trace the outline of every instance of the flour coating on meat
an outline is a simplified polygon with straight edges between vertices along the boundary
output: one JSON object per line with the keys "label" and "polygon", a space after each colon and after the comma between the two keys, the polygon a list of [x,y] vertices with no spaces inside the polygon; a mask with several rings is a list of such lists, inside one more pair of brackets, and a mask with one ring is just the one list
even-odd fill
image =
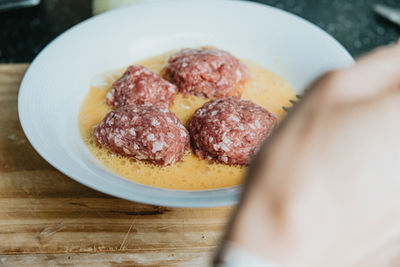
{"label": "flour coating on meat", "polygon": [[175,114],[164,110],[156,106],[146,104],[144,105],[127,105],[116,109],[108,113],[94,130],[93,134],[97,142],[115,153],[134,158],[147,161],[161,165],[171,165],[182,159],[185,152],[189,147],[189,136],[188,132],[183,126]]}
{"label": "flour coating on meat", "polygon": [[126,105],[133,104],[152,104],[167,108],[172,102],[175,96],[175,86],[157,75],[157,74],[142,66],[138,65],[133,65],[128,67],[124,74],[117,80],[113,83],[111,88],[106,97],[106,102],[115,108]]}
{"label": "flour coating on meat", "polygon": [[231,97],[226,97],[207,102],[203,106],[196,110],[190,122],[189,127],[192,143],[192,147],[196,155],[202,159],[206,158],[227,164],[234,165],[244,165],[248,164],[256,150],[261,144],[270,134],[277,123],[277,117],[265,109],[249,101],[241,100]]}
{"label": "flour coating on meat", "polygon": [[238,85],[245,82],[249,77],[249,73],[247,67],[236,58],[226,51],[215,49],[184,49],[174,55],[169,59],[165,74],[165,78],[177,86],[179,91],[187,95],[192,94],[208,97],[220,97],[232,95],[240,96],[240,92],[236,90]]}

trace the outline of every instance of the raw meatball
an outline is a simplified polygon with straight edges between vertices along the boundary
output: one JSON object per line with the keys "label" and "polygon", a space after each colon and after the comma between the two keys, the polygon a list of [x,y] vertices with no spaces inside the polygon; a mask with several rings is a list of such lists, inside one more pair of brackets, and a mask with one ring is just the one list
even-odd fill
{"label": "raw meatball", "polygon": [[256,150],[261,144],[271,133],[277,122],[276,116],[265,109],[249,101],[241,100],[230,97],[213,100],[208,102],[196,110],[190,122],[189,129],[192,140],[192,147],[196,155],[201,158],[206,158],[232,165],[244,165],[248,164]]}
{"label": "raw meatball", "polygon": [[139,65],[133,65],[128,67],[124,74],[112,84],[112,87],[106,98],[107,103],[115,108],[126,105],[133,104],[151,104],[163,107],[168,107],[174,99],[175,95],[175,86],[167,81],[159,77],[158,75],[144,67]]}
{"label": "raw meatball", "polygon": [[232,95],[240,96],[240,92],[236,90],[238,84],[243,83],[249,78],[249,74],[247,68],[236,58],[226,51],[215,49],[185,49],[173,55],[169,60],[165,73],[166,79],[172,82],[178,87],[179,91],[187,95],[192,94],[208,97],[220,97]]}
{"label": "raw meatball", "polygon": [[108,113],[94,130],[93,134],[97,142],[116,153],[141,160],[147,161],[161,165],[169,165],[173,164],[181,159],[188,148],[190,139],[188,132],[181,123],[174,113],[172,113],[167,109],[163,109],[156,106],[146,104],[144,105],[129,105],[118,108]]}

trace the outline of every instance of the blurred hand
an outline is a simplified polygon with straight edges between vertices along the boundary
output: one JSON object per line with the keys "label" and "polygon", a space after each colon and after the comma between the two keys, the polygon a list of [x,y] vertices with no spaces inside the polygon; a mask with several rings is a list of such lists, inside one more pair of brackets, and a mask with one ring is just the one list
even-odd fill
{"label": "blurred hand", "polygon": [[364,266],[400,266],[400,45],[383,48],[360,60],[354,66],[326,74],[315,82],[301,101],[288,115],[279,128],[263,147],[253,164],[247,178],[243,195],[219,254],[222,259],[227,252],[226,242],[231,242],[261,258],[278,266]]}

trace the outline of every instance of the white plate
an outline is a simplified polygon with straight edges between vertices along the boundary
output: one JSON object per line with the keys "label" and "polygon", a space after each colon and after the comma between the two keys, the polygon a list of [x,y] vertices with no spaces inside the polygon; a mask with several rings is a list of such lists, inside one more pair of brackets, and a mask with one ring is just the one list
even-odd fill
{"label": "white plate", "polygon": [[300,18],[275,8],[249,2],[208,0],[204,1],[167,1],[163,0],[136,4],[129,7],[116,10],[94,17],[72,28],[61,35],[44,49],[30,66],[21,84],[18,101],[18,107],[21,124],[28,139],[41,156],[60,171],[79,182],[102,192],[125,199],[157,205],[187,207],[204,207],[230,205],[237,202],[241,187],[200,191],[181,191],[161,189],[134,183],[116,176],[100,164],[87,150],[80,138],[77,125],[78,109],[96,75],[100,73],[122,67],[138,60],[176,48],[209,45],[230,51],[236,56],[254,60],[284,77],[299,94],[304,87],[321,73],[330,69],[352,64],[353,59],[339,43],[319,28]]}

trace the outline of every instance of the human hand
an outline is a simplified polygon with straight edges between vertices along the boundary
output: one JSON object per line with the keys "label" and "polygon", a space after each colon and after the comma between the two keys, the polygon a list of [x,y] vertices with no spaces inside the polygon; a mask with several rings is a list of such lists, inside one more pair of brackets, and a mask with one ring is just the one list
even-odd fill
{"label": "human hand", "polygon": [[224,245],[232,243],[277,266],[399,266],[400,238],[400,71],[400,45],[380,49],[361,59],[352,67],[331,72],[318,79],[310,88],[300,103],[296,106],[266,143],[253,163],[247,178],[243,195],[218,256],[222,260],[229,252],[229,247]]}

